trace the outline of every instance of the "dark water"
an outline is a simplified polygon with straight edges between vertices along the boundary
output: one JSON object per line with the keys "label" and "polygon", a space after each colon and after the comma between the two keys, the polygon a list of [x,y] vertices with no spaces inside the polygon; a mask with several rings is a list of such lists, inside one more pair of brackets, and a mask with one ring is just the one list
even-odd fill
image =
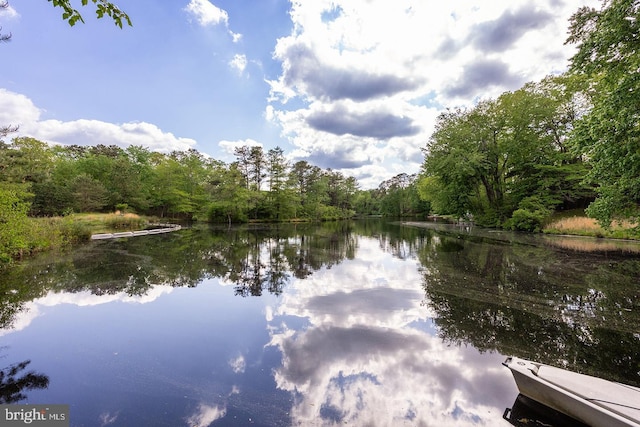
{"label": "dark water", "polygon": [[437,229],[373,221],[311,225],[182,230],[171,234],[94,242],[69,253],[40,257],[0,276],[0,368],[30,361],[14,370],[13,379],[23,386],[9,389],[6,368],[0,400],[24,403],[70,404],[72,426],[287,426],[291,425],[416,426],[509,426],[502,413],[516,404],[518,393],[509,371],[500,364],[509,354],[640,386],[640,246],[631,243],[609,244],[602,240],[555,238],[443,226]]}

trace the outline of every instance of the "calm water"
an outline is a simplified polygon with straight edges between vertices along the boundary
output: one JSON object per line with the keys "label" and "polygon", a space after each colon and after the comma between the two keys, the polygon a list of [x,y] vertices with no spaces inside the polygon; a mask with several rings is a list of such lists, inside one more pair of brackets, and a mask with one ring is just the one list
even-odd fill
{"label": "calm water", "polygon": [[0,398],[25,403],[69,403],[72,426],[287,426],[291,425],[416,426],[509,426],[502,413],[515,404],[518,393],[509,371],[500,364],[509,354],[640,386],[640,245],[629,243],[610,244],[601,240],[544,237],[433,225],[428,228],[373,221],[363,222],[233,229],[190,229],[164,235],[94,242],[70,253],[40,257],[0,276],[0,368],[30,360],[14,377],[19,379],[31,372],[29,386]]}

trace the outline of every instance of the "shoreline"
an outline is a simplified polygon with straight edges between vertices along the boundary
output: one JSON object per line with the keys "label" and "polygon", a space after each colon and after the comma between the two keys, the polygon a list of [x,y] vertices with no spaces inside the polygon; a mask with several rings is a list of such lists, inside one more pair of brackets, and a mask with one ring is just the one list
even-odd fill
{"label": "shoreline", "polygon": [[109,233],[100,233],[91,235],[91,240],[102,240],[118,238],[133,237],[160,234],[167,233],[180,230],[182,227],[176,224],[149,224],[152,225],[156,225],[160,227],[155,229],[123,232]]}

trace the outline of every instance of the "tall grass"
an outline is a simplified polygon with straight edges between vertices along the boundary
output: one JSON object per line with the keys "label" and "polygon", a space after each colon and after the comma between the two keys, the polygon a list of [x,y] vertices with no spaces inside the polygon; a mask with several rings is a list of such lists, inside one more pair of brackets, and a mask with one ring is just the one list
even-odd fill
{"label": "tall grass", "polygon": [[149,220],[136,214],[130,213],[121,214],[117,213],[104,214],[100,213],[90,213],[86,214],[73,214],[65,218],[70,218],[74,221],[85,225],[90,229],[92,234],[105,233],[124,230],[129,231],[143,229],[149,224]]}
{"label": "tall grass", "polygon": [[145,228],[148,224],[148,221],[146,219],[134,214],[126,213],[128,214],[120,215],[115,214],[106,218],[104,222],[105,226],[114,230],[137,230]]}
{"label": "tall grass", "polygon": [[640,239],[640,234],[638,230],[638,224],[627,221],[614,221],[608,229],[602,228],[595,219],[585,217],[574,216],[559,219],[550,223],[544,227],[543,232],[550,234],[565,234],[586,236],[631,239]]}

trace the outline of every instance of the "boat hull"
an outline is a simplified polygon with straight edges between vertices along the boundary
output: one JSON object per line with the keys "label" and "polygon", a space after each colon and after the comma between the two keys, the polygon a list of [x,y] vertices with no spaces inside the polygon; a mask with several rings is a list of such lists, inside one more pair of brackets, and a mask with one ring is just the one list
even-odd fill
{"label": "boat hull", "polygon": [[511,370],[517,386],[521,394],[593,427],[640,427],[640,389],[609,381],[560,369],[514,357],[509,357],[503,364]]}

